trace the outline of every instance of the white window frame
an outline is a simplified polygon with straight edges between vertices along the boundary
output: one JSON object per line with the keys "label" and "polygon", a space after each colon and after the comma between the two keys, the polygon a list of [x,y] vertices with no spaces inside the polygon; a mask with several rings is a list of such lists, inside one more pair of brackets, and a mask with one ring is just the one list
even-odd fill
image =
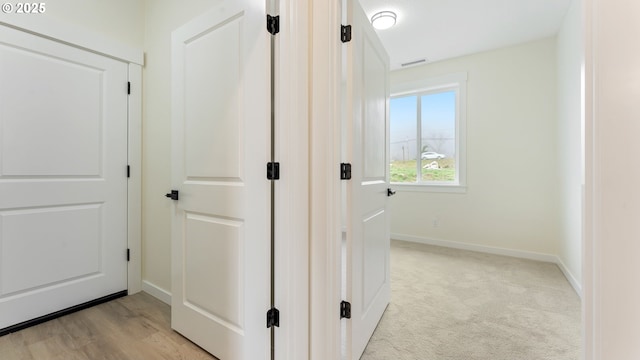
{"label": "white window frame", "polygon": [[418,107],[416,135],[421,137],[421,117],[420,110],[421,96],[446,91],[456,91],[456,111],[455,150],[456,157],[455,161],[456,167],[456,180],[452,182],[432,181],[422,181],[411,183],[392,183],[395,188],[400,191],[441,192],[466,193],[466,92],[467,72],[464,73],[457,73],[423,79],[419,80],[395,83],[391,85],[391,98],[411,96],[417,96]]}

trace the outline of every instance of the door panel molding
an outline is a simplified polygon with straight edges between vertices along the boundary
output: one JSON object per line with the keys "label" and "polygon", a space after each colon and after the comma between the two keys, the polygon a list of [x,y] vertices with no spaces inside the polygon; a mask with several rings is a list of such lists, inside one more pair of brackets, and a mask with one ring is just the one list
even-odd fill
{"label": "door panel molding", "polygon": [[270,353],[269,335],[272,331],[266,327],[266,313],[270,306],[269,246],[270,224],[270,184],[265,171],[270,149],[269,122],[269,35],[265,27],[265,3],[258,0],[226,0],[172,32],[172,188],[180,191],[179,199],[172,201],[172,328],[221,359],[236,360],[267,359]]}
{"label": "door panel molding", "polygon": [[351,320],[343,320],[345,357],[350,360],[358,360],[363,352],[390,300],[390,266],[389,262],[390,242],[388,191],[389,186],[388,145],[389,58],[357,0],[347,0],[347,23],[352,26],[352,40],[344,45],[346,53],[345,123],[345,151],[348,161],[352,162],[352,178],[346,185],[346,219],[345,292],[346,300],[351,303]]}
{"label": "door panel molding", "polygon": [[[49,147],[55,147],[55,159],[46,164],[39,162],[29,165],[10,165],[0,181],[6,226],[3,231],[5,246],[17,237],[23,240],[10,244],[22,246],[22,250],[12,247],[15,257],[27,251],[38,252],[28,259],[38,258],[47,246],[53,246],[47,255],[71,256],[68,261],[62,260],[55,265],[68,264],[69,268],[28,278],[23,283],[5,282],[14,290],[11,296],[5,297],[3,307],[17,300],[21,309],[29,309],[28,313],[21,311],[4,311],[6,324],[55,312],[127,289],[129,278],[135,278],[135,274],[127,274],[127,242],[141,241],[139,237],[128,238],[128,226],[135,226],[136,221],[128,217],[127,210],[136,200],[127,198],[128,126],[127,63],[59,41],[51,36],[43,37],[11,27],[0,25],[2,36],[1,51],[23,58],[16,66],[23,66],[36,74],[49,68],[47,76],[25,76],[16,81],[14,72],[0,72],[4,84],[11,84],[12,103],[19,105],[26,102],[39,104],[39,109],[48,109],[46,114],[37,111],[23,112],[13,110],[13,118],[23,118],[33,126],[14,126],[12,131],[30,136],[42,136],[41,131],[51,138],[30,150],[35,154],[46,152]],[[66,108],[74,106],[75,96],[59,99],[66,94],[55,90],[65,86],[79,86],[83,84],[92,88],[84,92],[92,97],[83,103],[85,118],[95,122],[85,122]],[[41,118],[57,115],[59,128],[66,128],[64,136],[48,131]],[[69,142],[57,147],[55,141],[62,141],[69,134],[73,134],[75,127],[79,127],[90,141],[81,139]],[[26,216],[42,225],[29,228],[17,226],[25,220]],[[77,226],[60,227],[57,222],[76,218]],[[40,82],[33,86],[38,91],[29,93],[25,78]],[[97,75],[89,80],[78,74],[84,70]],[[88,157],[81,153],[86,146],[94,146]],[[37,300],[33,294],[46,294],[48,301]],[[94,239],[93,243],[84,243],[78,234]],[[14,148],[9,141],[3,141],[5,152]],[[1,63],[6,67],[12,56],[4,56]],[[97,229],[87,229],[88,224],[101,223]],[[45,235],[42,229],[51,229]],[[85,251],[93,252],[88,258]],[[139,138],[132,146],[141,143]],[[4,256],[12,256],[5,251]],[[52,240],[43,242],[46,237]]]}

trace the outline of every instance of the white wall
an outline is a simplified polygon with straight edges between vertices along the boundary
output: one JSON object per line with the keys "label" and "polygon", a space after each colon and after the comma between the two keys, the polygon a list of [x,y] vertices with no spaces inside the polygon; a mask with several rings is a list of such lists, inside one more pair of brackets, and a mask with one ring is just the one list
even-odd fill
{"label": "white wall", "polygon": [[53,1],[45,1],[46,9],[44,14],[34,14],[24,15],[13,14],[13,16],[27,16],[37,22],[39,17],[47,17],[76,26],[82,29],[86,29],[129,46],[139,49],[143,49],[144,35],[144,0],[55,0]]}
{"label": "white wall", "polygon": [[149,286],[154,286],[168,293],[171,289],[171,201],[164,196],[171,188],[171,32],[185,23],[219,3],[219,0],[191,0],[187,1],[149,0],[145,2],[145,42],[146,62],[143,75],[144,79],[143,112],[143,228],[142,234],[143,244],[143,280],[145,284],[145,290],[150,291]]}
{"label": "white wall", "polygon": [[588,33],[593,39],[587,38],[587,86],[587,90],[586,143],[586,197],[584,294],[587,360],[640,360],[640,260],[640,168],[637,164],[640,152],[640,44],[638,37],[640,33],[640,2],[625,0],[586,0]]}
{"label": "white wall", "polygon": [[[442,193],[404,192],[398,187],[398,194],[392,198],[392,234],[409,236],[414,240],[422,239],[464,243],[474,246],[503,248],[525,253],[557,254],[560,235],[558,189],[556,135],[557,131],[556,82],[556,38],[550,38],[521,45],[392,72],[392,84],[410,80],[467,71],[467,190],[465,194]],[[432,225],[437,217],[438,227]]]}
{"label": "white wall", "polygon": [[574,0],[565,18],[561,29],[558,35],[557,50],[558,98],[558,156],[560,215],[561,222],[559,251],[558,256],[567,270],[574,279],[575,284],[580,284],[582,280],[582,190],[584,182],[584,171],[582,117],[582,71],[584,63],[584,57],[582,27],[582,0]]}

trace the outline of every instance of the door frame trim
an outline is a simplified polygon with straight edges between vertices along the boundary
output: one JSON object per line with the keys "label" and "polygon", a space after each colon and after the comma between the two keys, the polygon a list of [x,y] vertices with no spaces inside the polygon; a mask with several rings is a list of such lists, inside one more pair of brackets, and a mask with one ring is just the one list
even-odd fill
{"label": "door frame trim", "polygon": [[138,49],[111,39],[97,33],[84,28],[59,21],[52,18],[39,15],[36,22],[32,16],[15,16],[15,14],[5,14],[0,11],[0,24],[56,41],[70,45],[85,50],[103,55],[129,63],[144,65],[144,54],[142,49]]}
{"label": "door frame trim", "polygon": [[130,254],[128,265],[128,294],[134,294],[142,290],[142,140],[142,66],[134,63],[129,63],[128,76],[131,91],[128,97],[128,143],[127,156],[130,169],[127,187],[127,241]]}
{"label": "door frame trim", "polygon": [[329,1],[311,1],[311,65],[309,77],[310,99],[310,173],[310,220],[309,240],[310,244],[310,329],[310,347],[309,356],[310,360],[341,359],[341,321],[339,312],[341,299],[341,243],[342,235],[341,228],[342,186],[340,178],[340,162],[342,155],[342,82],[342,45],[340,35],[342,12],[342,0],[333,0]]}
{"label": "door frame trim", "polygon": [[310,27],[310,0],[273,0],[267,7],[269,15],[280,15],[280,32],[275,35],[275,109],[276,117],[274,133],[275,137],[275,160],[281,163],[281,177],[275,184],[275,230],[276,234],[275,255],[275,305],[280,311],[280,327],[275,328],[275,359],[282,360],[309,359],[310,339],[310,314],[311,300],[309,291],[310,279],[310,245],[309,241],[311,220],[310,215],[310,126],[309,122],[310,106],[310,45],[309,41]]}

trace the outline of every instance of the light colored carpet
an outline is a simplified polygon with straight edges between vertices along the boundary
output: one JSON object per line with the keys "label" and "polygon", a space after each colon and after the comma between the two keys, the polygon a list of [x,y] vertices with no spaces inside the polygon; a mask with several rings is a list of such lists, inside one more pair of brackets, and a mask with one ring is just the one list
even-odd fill
{"label": "light colored carpet", "polygon": [[391,254],[391,274],[392,300],[360,360],[579,360],[581,352],[581,301],[557,266],[553,264],[405,242],[393,240]]}

